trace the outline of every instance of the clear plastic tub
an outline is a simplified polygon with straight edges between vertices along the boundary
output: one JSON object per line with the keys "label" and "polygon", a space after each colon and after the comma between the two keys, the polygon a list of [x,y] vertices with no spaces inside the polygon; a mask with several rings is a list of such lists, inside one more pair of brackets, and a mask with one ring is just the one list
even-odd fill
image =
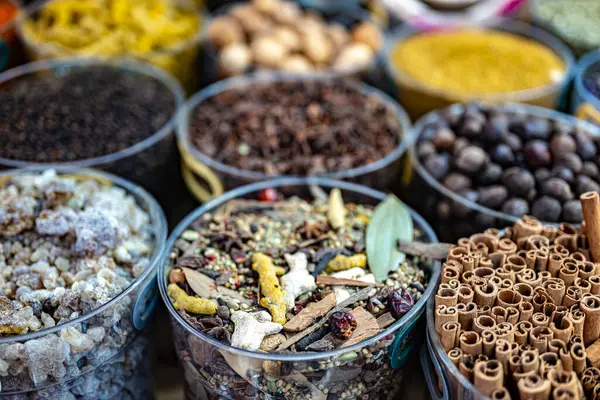
{"label": "clear plastic tub", "polygon": [[[423,332],[417,327],[427,299],[433,295],[432,284],[427,287],[422,297],[404,317],[380,333],[364,341],[349,347],[321,353],[275,354],[248,351],[232,347],[196,331],[176,310],[167,294],[167,258],[159,269],[159,288],[170,314],[174,333],[173,338],[178,356],[184,371],[187,399],[247,399],[297,398],[285,393],[296,384],[306,389],[304,398],[320,399],[359,398],[358,391],[362,390],[361,399],[379,399],[392,398],[401,385],[403,376],[409,374],[410,364],[412,351],[419,343]],[[233,190],[205,204],[186,217],[173,232],[167,245],[170,249],[174,242],[189,225],[203,214],[216,209],[235,198],[255,198],[260,191],[267,188],[274,188],[286,195],[296,195],[310,198],[309,184],[327,189],[337,187],[342,189],[344,200],[366,204],[376,204],[385,198],[385,194],[365,187],[345,182],[313,177],[309,178],[282,178],[253,184]],[[421,240],[427,242],[438,242],[435,234],[423,218],[411,210],[415,227],[422,232]],[[429,283],[436,282],[439,276],[440,267],[436,262],[429,271]],[[283,372],[278,377],[266,379],[264,371],[274,365]],[[345,389],[350,394],[340,395]]]}
{"label": "clear plastic tub", "polygon": [[[491,227],[496,227],[500,228],[511,225],[519,218],[485,207],[467,199],[448,189],[439,182],[424,168],[416,154],[416,143],[410,150],[414,174],[408,188],[402,189],[408,203],[424,216],[435,228],[436,232],[442,241],[453,243],[462,237],[467,237]],[[592,136],[596,138],[600,137],[600,128],[571,116],[544,108],[522,104],[508,104],[501,106],[504,110],[525,116],[532,116],[559,121],[572,125],[588,132]],[[442,111],[452,114],[462,114],[465,106],[464,104],[455,104],[444,110],[438,110],[425,115],[415,123],[414,128],[416,137],[415,144],[428,125],[438,120]],[[437,208],[441,203],[448,204],[450,212],[442,218],[438,215]]]}
{"label": "clear plastic tub", "polygon": [[[188,92],[192,93],[197,87],[197,73],[196,69],[205,20],[205,16],[183,0],[180,7],[196,14],[198,19],[198,30],[193,36],[171,48],[147,53],[142,55],[124,54],[117,56],[108,56],[104,58],[130,57],[133,59],[149,63],[166,71],[176,78]],[[31,60],[38,60],[77,56],[82,57],[103,57],[102,53],[85,54],[69,48],[57,43],[47,42],[32,36],[23,28],[23,24],[29,19],[34,18],[49,2],[42,1],[31,6],[26,15],[22,17],[17,25],[17,31]],[[49,0],[53,1],[64,1],[62,0]]]}
{"label": "clear plastic tub", "polygon": [[598,50],[587,54],[579,60],[576,69],[576,73],[574,80],[571,103],[571,110],[573,114],[579,118],[600,126],[600,99],[592,94],[584,85],[584,80],[592,73],[600,74],[600,50]]}
{"label": "clear plastic tub", "polygon": [[[571,51],[560,40],[543,30],[521,22],[503,19],[499,19],[478,25],[466,23],[451,26],[457,28],[478,27],[491,30],[496,30],[515,34],[535,40],[552,50],[563,60],[565,67],[564,77],[558,83],[553,83],[537,88],[508,93],[502,93],[477,96],[467,96],[431,87],[417,81],[394,66],[391,60],[391,54],[395,46],[402,41],[411,36],[426,32],[426,30],[408,26],[401,29],[389,35],[386,46],[385,55],[385,65],[387,72],[397,86],[397,98],[407,111],[410,117],[415,119],[430,111],[459,102],[477,100],[484,100],[490,102],[507,102],[505,101],[527,103],[553,109],[562,108],[567,89],[571,79],[574,60]],[[442,29],[451,29],[448,25]]]}
{"label": "clear plastic tub", "polygon": [[[183,214],[177,216],[172,205],[179,203],[175,200],[178,196],[185,197],[187,192],[179,176],[179,156],[173,132],[175,128],[177,111],[184,103],[184,92],[178,82],[169,75],[158,69],[149,65],[123,60],[100,60],[89,58],[70,58],[61,60],[46,60],[30,63],[10,70],[0,74],[0,91],[6,82],[26,76],[40,76],[44,74],[64,74],[69,71],[76,71],[83,70],[88,67],[103,66],[118,68],[129,73],[139,74],[153,78],[162,83],[175,100],[173,115],[162,128],[137,144],[119,152],[98,157],[60,164],[75,167],[91,167],[101,169],[116,174],[141,185],[155,195],[169,213],[169,220],[175,222],[189,210],[183,210]],[[36,164],[32,162],[13,159],[0,158],[0,169],[25,167]]]}
{"label": "clear plastic tub", "polygon": [[[5,373],[0,374],[2,397],[6,396],[12,400],[43,399],[147,399],[151,397],[147,355],[151,348],[143,330],[151,317],[157,300],[156,277],[156,268],[162,257],[167,234],[166,218],[156,200],[142,188],[114,175],[93,170],[55,166],[47,166],[0,172],[0,179],[17,174],[37,172],[53,167],[60,174],[86,176],[111,183],[124,189],[150,216],[155,238],[155,249],[147,269],[126,289],[107,303],[77,318],[50,328],[21,335],[0,337],[0,355]],[[88,350],[76,352],[61,337],[68,327],[87,332],[94,328],[102,328],[102,333]]]}
{"label": "clear plastic tub", "polygon": [[[219,162],[204,154],[191,144],[188,127],[190,118],[196,108],[209,98],[229,89],[238,88],[248,88],[257,83],[304,80],[328,82],[330,75],[317,75],[308,77],[272,72],[232,78],[214,84],[202,90],[193,96],[183,107],[177,131],[178,138],[183,160],[182,169],[182,174],[189,189],[199,201],[203,202],[220,195],[227,190],[250,183],[265,180],[273,177],[260,172],[239,169]],[[344,171],[326,173],[322,175],[329,178],[347,180],[362,184],[379,189],[385,189],[397,182],[403,169],[402,156],[409,147],[413,143],[415,136],[410,127],[410,122],[404,110],[390,97],[378,90],[362,83],[353,83],[357,90],[366,95],[375,96],[394,111],[401,126],[399,143],[393,151],[376,162],[356,168]]]}

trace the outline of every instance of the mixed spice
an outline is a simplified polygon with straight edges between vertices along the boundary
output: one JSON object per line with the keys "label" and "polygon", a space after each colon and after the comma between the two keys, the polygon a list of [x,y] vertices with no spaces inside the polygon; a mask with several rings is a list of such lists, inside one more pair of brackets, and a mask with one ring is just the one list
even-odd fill
{"label": "mixed spice", "polygon": [[581,196],[586,225],[580,229],[564,222],[558,226],[544,225],[530,215],[501,231],[492,229],[461,240],[450,250],[446,261],[442,266],[442,279],[435,298],[435,330],[449,359],[467,379],[486,396],[496,399],[597,399],[600,393],[600,201],[597,192],[590,192]]}
{"label": "mixed spice", "polygon": [[[24,391],[79,377],[114,356],[133,336],[134,328],[131,321],[132,298],[126,297],[94,318],[24,342],[18,340],[20,335],[60,326],[105,304],[118,295],[148,268],[155,249],[155,232],[148,213],[141,208],[132,196],[103,178],[83,175],[58,175],[53,169],[40,172],[4,175],[0,195],[0,336],[16,338],[14,342],[0,344],[0,380],[2,392]],[[80,394],[92,396],[94,389],[90,384],[90,391]]]}
{"label": "mixed spice", "polygon": [[375,208],[369,205],[344,203],[339,189],[333,189],[328,198],[309,202],[296,197],[282,198],[273,188],[260,193],[261,201],[234,199],[216,211],[203,214],[185,230],[175,242],[170,255],[172,265],[168,277],[168,295],[175,308],[200,335],[191,335],[176,325],[175,340],[186,374],[192,374],[194,382],[201,381],[207,393],[235,398],[287,398],[292,399],[385,398],[394,387],[389,357],[393,334],[365,344],[363,348],[330,357],[326,355],[311,362],[260,361],[216,349],[201,337],[208,336],[235,348],[264,353],[303,355],[348,347],[365,341],[382,332],[404,316],[421,297],[427,285],[428,276],[419,258],[409,258],[397,250],[397,240],[419,238],[424,233],[413,228],[411,215],[398,199],[391,196]]}
{"label": "mixed spice", "polygon": [[203,101],[191,113],[189,120],[189,139],[194,147],[217,161],[233,167],[273,175],[277,174],[300,175],[348,170],[375,162],[392,152],[398,145],[404,132],[396,110],[376,95],[369,95],[359,90],[355,84],[341,80],[298,80],[287,81],[267,81],[253,80],[251,84],[229,88]]}

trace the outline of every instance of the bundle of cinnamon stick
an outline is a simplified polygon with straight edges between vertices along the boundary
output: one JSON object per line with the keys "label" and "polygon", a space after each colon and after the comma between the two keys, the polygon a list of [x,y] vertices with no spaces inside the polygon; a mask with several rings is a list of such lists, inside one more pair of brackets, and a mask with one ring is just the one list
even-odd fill
{"label": "bundle of cinnamon stick", "polygon": [[580,229],[566,223],[557,226],[543,226],[537,219],[527,216],[505,230],[489,229],[483,233],[460,239],[457,245],[450,250],[442,266],[441,281],[435,299],[435,329],[448,356],[462,374],[470,380],[482,393],[495,399],[600,399],[600,198],[598,193],[590,192],[580,196],[585,220]]}

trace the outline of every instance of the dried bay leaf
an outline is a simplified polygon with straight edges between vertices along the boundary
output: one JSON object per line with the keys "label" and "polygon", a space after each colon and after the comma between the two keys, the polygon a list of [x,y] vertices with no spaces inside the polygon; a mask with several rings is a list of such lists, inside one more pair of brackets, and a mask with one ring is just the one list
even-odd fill
{"label": "dried bay leaf", "polygon": [[185,267],[181,269],[185,273],[186,280],[192,290],[198,295],[203,298],[213,298],[218,295],[217,286],[215,280],[197,271]]}
{"label": "dried bay leaf", "polygon": [[398,241],[401,240],[409,241],[413,240],[413,221],[409,210],[395,195],[388,195],[386,199],[377,206],[369,223],[366,232],[366,245],[367,259],[369,267],[378,282],[384,281],[387,277],[389,272],[396,268],[405,261],[406,254],[398,250]]}
{"label": "dried bay leaf", "polygon": [[344,203],[342,198],[341,189],[335,188],[331,190],[329,195],[327,215],[328,221],[332,228],[336,230],[344,226],[345,222],[346,211]]}

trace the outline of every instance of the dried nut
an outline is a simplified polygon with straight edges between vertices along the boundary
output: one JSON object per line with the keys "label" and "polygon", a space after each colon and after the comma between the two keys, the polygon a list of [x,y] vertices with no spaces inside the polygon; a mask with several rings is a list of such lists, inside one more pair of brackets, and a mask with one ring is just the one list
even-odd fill
{"label": "dried nut", "polygon": [[342,50],[334,62],[334,67],[345,70],[358,70],[360,71],[365,70],[373,63],[376,54],[366,45],[361,43],[352,43],[342,49]]}
{"label": "dried nut", "polygon": [[251,45],[252,56],[255,62],[263,66],[270,67],[276,67],[282,63],[286,56],[287,52],[287,48],[276,39],[270,36],[263,36],[254,40]]}
{"label": "dried nut", "polygon": [[271,22],[259,12],[249,5],[239,5],[233,7],[229,14],[237,20],[248,35],[255,35],[268,30],[271,26]]}
{"label": "dried nut", "polygon": [[318,32],[313,32],[303,37],[303,47],[305,55],[314,63],[327,63],[330,59],[333,53],[333,47],[329,38],[323,34]]}
{"label": "dried nut", "polygon": [[215,45],[216,47],[221,48],[231,44],[241,42],[244,38],[244,34],[242,29],[238,22],[233,18],[228,16],[216,17],[208,29],[208,37],[211,43]]}
{"label": "dried nut", "polygon": [[293,25],[298,19],[302,14],[300,7],[295,3],[291,1],[281,1],[272,16],[278,23],[284,24]]}
{"label": "dried nut", "polygon": [[252,3],[253,7],[259,11],[267,14],[271,14],[277,11],[277,10],[279,6],[279,0],[253,0]]}
{"label": "dried nut", "polygon": [[218,64],[219,72],[224,76],[233,76],[242,74],[251,66],[252,56],[250,49],[245,44],[235,43],[236,44],[231,44],[223,48],[219,55]]}
{"label": "dried nut", "polygon": [[280,70],[298,73],[304,73],[312,71],[314,68],[309,60],[305,57],[301,55],[293,55],[286,58],[280,66]]}
{"label": "dried nut", "polygon": [[372,23],[368,22],[361,23],[352,30],[352,39],[354,42],[367,44],[373,51],[377,51],[382,48],[383,44],[383,35],[380,29]]}
{"label": "dried nut", "polygon": [[349,41],[349,35],[347,29],[342,25],[338,23],[334,23],[329,26],[328,31],[329,36],[331,39],[336,49],[343,48]]}
{"label": "dried nut", "polygon": [[280,42],[280,43],[286,47],[289,52],[293,52],[297,51],[301,49],[302,43],[300,37],[296,31],[289,27],[283,26],[276,28],[272,33],[273,38]]}

